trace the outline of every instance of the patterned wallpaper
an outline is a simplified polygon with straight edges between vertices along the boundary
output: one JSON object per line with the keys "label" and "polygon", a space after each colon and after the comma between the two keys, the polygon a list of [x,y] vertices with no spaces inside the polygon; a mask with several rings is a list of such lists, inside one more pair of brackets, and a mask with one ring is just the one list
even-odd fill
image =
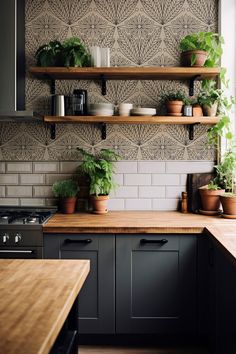
{"label": "patterned wallpaper", "polygon": [[[217,12],[218,0],[26,0],[26,55],[27,67],[35,64],[34,54],[38,46],[53,39],[62,40],[69,36],[78,35],[88,46],[93,45],[111,47],[111,66],[174,66],[179,65],[179,52],[178,47],[180,38],[189,33],[203,30],[217,31]],[[193,141],[189,140],[186,126],[170,125],[108,125],[108,133],[106,141],[102,141],[99,128],[95,125],[88,124],[58,125],[56,139],[51,141],[49,130],[41,123],[0,123],[0,160],[36,161],[51,160],[76,160],[78,156],[76,149],[77,145],[93,152],[106,147],[116,149],[125,160],[214,160],[214,150],[211,146],[207,145],[206,134],[208,127],[199,125],[195,129],[195,136]],[[163,91],[171,89],[182,89],[188,92],[186,82],[166,81],[108,81],[107,96],[101,96],[100,87],[98,83],[90,81],[58,81],[56,87],[56,93],[72,93],[74,88],[83,88],[88,90],[89,102],[111,102],[117,105],[122,102],[132,102],[137,106],[156,107],[159,113],[164,113],[160,104],[160,96]],[[41,113],[50,112],[50,96],[48,83],[31,78],[27,73],[26,88],[27,108],[31,108]]]}

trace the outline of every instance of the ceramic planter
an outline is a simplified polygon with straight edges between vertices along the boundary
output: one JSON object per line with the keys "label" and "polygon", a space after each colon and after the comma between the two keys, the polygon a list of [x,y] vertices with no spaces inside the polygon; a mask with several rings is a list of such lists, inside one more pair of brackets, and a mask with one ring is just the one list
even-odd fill
{"label": "ceramic planter", "polygon": [[93,213],[98,214],[106,214],[108,212],[107,205],[109,197],[108,195],[103,195],[97,196],[93,195],[92,197],[91,195],[91,201],[93,208]]}
{"label": "ceramic planter", "polygon": [[205,211],[218,211],[220,207],[220,195],[221,195],[226,191],[224,190],[212,190],[205,188],[199,188],[200,198],[201,196],[202,209]]}
{"label": "ceramic planter", "polygon": [[[181,53],[182,59],[182,63],[184,66],[203,67],[207,58],[207,53],[206,51],[198,50],[189,50],[191,51],[186,51]],[[194,64],[195,65],[191,65],[192,54],[196,56],[196,60]]]}
{"label": "ceramic planter", "polygon": [[212,106],[204,105],[203,106],[204,115],[207,116],[215,117],[217,113],[218,104],[216,101],[213,105],[212,103]]}
{"label": "ceramic planter", "polygon": [[76,205],[77,199],[76,197],[70,197],[68,198],[60,198],[59,201],[59,207],[61,212],[65,214],[71,214],[75,212]]}
{"label": "ceramic planter", "polygon": [[202,117],[203,115],[202,107],[199,105],[194,105],[193,108],[193,116],[196,117]]}
{"label": "ceramic planter", "polygon": [[234,215],[236,218],[236,196],[221,195],[220,200],[222,204],[223,209],[223,213],[227,215]]}
{"label": "ceramic planter", "polygon": [[182,116],[183,101],[175,100],[177,101],[168,101],[166,102],[167,114],[170,116]]}

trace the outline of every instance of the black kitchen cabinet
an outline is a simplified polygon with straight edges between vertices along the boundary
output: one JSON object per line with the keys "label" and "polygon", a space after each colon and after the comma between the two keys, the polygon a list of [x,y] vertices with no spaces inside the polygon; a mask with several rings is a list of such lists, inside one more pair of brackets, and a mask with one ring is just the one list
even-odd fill
{"label": "black kitchen cabinet", "polygon": [[79,331],[81,334],[113,333],[115,332],[115,237],[111,235],[72,234],[44,234],[44,258],[61,259],[90,259],[90,272],[81,292],[79,296]]}
{"label": "black kitchen cabinet", "polygon": [[197,253],[196,236],[192,235],[159,235],[152,234],[148,235],[122,235],[116,236],[116,333],[145,333],[168,334],[196,334],[196,313],[197,261]]}

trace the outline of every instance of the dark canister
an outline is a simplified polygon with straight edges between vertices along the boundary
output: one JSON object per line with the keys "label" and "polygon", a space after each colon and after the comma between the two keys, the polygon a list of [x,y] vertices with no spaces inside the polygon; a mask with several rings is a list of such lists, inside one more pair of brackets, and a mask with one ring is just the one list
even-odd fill
{"label": "dark canister", "polygon": [[77,115],[86,115],[87,113],[87,90],[77,89],[76,88],[73,92],[74,99],[73,101],[74,109],[74,114]]}

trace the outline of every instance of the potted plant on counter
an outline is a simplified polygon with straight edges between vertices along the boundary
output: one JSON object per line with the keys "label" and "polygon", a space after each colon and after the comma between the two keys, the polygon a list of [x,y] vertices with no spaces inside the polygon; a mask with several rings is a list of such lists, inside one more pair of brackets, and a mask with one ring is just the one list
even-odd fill
{"label": "potted plant on counter", "polygon": [[182,62],[184,66],[188,66],[203,67],[201,66],[210,67],[214,67],[218,65],[222,54],[222,45],[224,42],[222,37],[218,33],[208,32],[199,32],[197,33],[193,33],[186,36],[182,39],[180,43],[180,47],[182,58]]}
{"label": "potted plant on counter", "polygon": [[116,189],[117,185],[114,181],[113,176],[115,168],[114,162],[120,159],[119,155],[113,151],[109,149],[103,149],[97,154],[91,154],[83,149],[79,148],[78,149],[82,155],[83,161],[77,168],[78,173],[88,175],[90,180],[90,192],[91,200],[93,208],[93,212],[97,214],[104,214],[108,212],[107,205],[108,200],[110,191]]}
{"label": "potted plant on counter", "polygon": [[167,113],[170,116],[182,116],[182,110],[185,100],[185,96],[184,92],[180,91],[176,91],[178,92],[170,92],[162,95],[161,98],[161,102],[165,104],[166,105]]}
{"label": "potted plant on counter", "polygon": [[53,184],[52,189],[53,193],[55,197],[59,198],[59,208],[62,213],[69,214],[74,213],[75,211],[77,199],[77,194],[79,190],[79,187],[76,180],[71,179],[67,179],[69,180],[58,181]]}

